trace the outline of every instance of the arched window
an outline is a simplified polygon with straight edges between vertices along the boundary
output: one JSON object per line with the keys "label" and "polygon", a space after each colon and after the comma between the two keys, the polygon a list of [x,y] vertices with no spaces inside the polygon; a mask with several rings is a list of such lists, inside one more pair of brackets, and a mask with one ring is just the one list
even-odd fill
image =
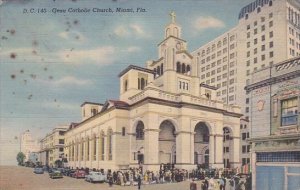
{"label": "arched window", "polygon": [[187,65],[186,71],[188,75],[190,75],[190,71],[191,71],[190,65]]}
{"label": "arched window", "polygon": [[169,30],[170,32],[169,27],[166,31],[166,37],[170,36],[169,35]]}
{"label": "arched window", "polygon": [[72,154],[71,158],[73,162],[75,160],[74,157],[74,151],[75,149],[74,144],[74,140],[72,143],[72,151],[71,149]]}
{"label": "arched window", "polygon": [[84,140],[82,137],[81,144],[81,156],[80,160],[83,161],[84,159]]}
{"label": "arched window", "polygon": [[87,137],[86,142],[86,159],[88,162],[90,155],[90,141],[89,137]]}
{"label": "arched window", "polygon": [[176,72],[180,73],[181,71],[181,67],[180,62],[177,62],[176,66],[177,64],[176,68]]}
{"label": "arched window", "polygon": [[261,8],[259,6],[257,9],[257,13],[260,13],[261,12]]}
{"label": "arched window", "polygon": [[92,115],[93,116],[97,114],[97,109],[93,108],[91,111]]}
{"label": "arched window", "polygon": [[108,154],[108,160],[112,160],[113,156],[112,147],[113,143],[112,142],[113,138],[112,140],[112,131],[110,128],[107,133],[107,148],[108,152],[107,150]]}
{"label": "arched window", "polygon": [[76,139],[75,144],[75,161],[78,161],[80,159],[79,156],[79,148],[78,139]]}
{"label": "arched window", "polygon": [[178,28],[176,26],[174,29],[174,36],[177,37],[178,37]]}
{"label": "arched window", "polygon": [[141,90],[143,90],[145,86],[145,79],[143,78],[140,79],[141,83],[140,81],[141,85]]}
{"label": "arched window", "polygon": [[161,75],[160,70],[161,72],[160,67],[159,65],[157,68],[157,73],[159,77]]}
{"label": "arched window", "polygon": [[161,64],[161,73],[160,71],[161,75],[163,75],[163,71],[164,73],[163,68],[163,64]]}
{"label": "arched window", "polygon": [[230,139],[230,133],[229,129],[225,127],[224,129],[223,127],[223,141],[231,140]]}
{"label": "arched window", "polygon": [[173,47],[172,52],[172,63],[174,70],[175,68],[174,69],[175,66],[175,49]]}
{"label": "arched window", "polygon": [[204,158],[204,163],[207,168],[209,164],[209,149],[207,149],[206,151],[205,149]]}
{"label": "arched window", "polygon": [[138,80],[138,89],[141,89],[141,82],[139,77]]}
{"label": "arched window", "polygon": [[97,144],[96,139],[96,135],[93,135],[92,144],[92,151],[93,149],[92,156],[92,160],[94,160],[95,162],[96,158]]}
{"label": "arched window", "polygon": [[136,140],[144,140],[144,126],[143,122],[139,121],[136,127]]}
{"label": "arched window", "polygon": [[125,136],[126,134],[126,128],[124,127],[122,127],[122,136]]}
{"label": "arched window", "polygon": [[272,1],[269,1],[269,6],[272,6]]}
{"label": "arched window", "polygon": [[102,130],[99,137],[99,153],[98,157],[99,155],[99,160],[104,160],[105,151],[105,147],[104,149],[105,145],[104,133]]}
{"label": "arched window", "polygon": [[198,164],[198,153],[196,152],[194,152],[194,164]]}
{"label": "arched window", "polygon": [[186,67],[184,63],[182,64],[182,68],[181,72],[184,73],[186,72]]}
{"label": "arched window", "polygon": [[69,143],[68,152],[70,162],[72,158],[71,157],[71,143]]}
{"label": "arched window", "polygon": [[125,93],[128,89],[128,82],[129,81],[125,80],[124,87],[124,88]]}

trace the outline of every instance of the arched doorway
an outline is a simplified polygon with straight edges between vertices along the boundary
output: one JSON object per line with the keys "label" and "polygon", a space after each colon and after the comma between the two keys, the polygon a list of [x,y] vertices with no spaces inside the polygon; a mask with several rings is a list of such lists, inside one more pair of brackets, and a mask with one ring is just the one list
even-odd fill
{"label": "arched doorway", "polygon": [[209,144],[209,129],[207,125],[203,122],[199,122],[195,127],[194,133],[195,131],[194,138],[194,164],[200,165],[200,167],[207,168],[209,165],[209,148],[208,150]]}
{"label": "arched doorway", "polygon": [[139,120],[135,128],[135,146],[133,154],[134,160],[136,160],[139,165],[142,164],[144,164],[144,149],[143,151],[144,144],[144,140],[145,132],[144,134],[145,127],[143,122]]}
{"label": "arched doorway", "polygon": [[170,163],[171,164],[175,164],[176,162],[176,137],[175,133],[176,131],[174,126],[170,121],[166,120],[167,121],[163,121],[160,126],[159,139],[159,163],[162,164],[166,164]]}
{"label": "arched doorway", "polygon": [[223,158],[224,168],[231,168],[231,166],[230,162],[232,161],[233,146],[232,133],[231,129],[228,127],[224,127],[223,130]]}
{"label": "arched doorway", "polygon": [[209,149],[206,149],[204,153],[204,167],[207,168],[209,167]]}

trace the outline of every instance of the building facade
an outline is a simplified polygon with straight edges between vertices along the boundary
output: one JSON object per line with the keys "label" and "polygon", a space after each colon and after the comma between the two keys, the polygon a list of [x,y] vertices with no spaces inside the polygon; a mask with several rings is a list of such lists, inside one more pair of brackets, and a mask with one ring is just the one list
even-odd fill
{"label": "building facade", "polygon": [[26,161],[31,161],[30,157],[32,156],[30,155],[37,153],[39,150],[39,145],[38,140],[36,140],[32,137],[32,133],[28,130],[27,130],[21,134],[20,147],[20,151],[24,153],[26,157],[25,160]]}
{"label": "building facade", "polygon": [[291,190],[300,188],[300,118],[299,114],[300,102],[300,58],[298,57],[281,62],[272,66],[253,73],[253,83],[245,88],[251,97],[251,130],[252,135],[251,139],[252,145],[253,186],[253,189]]}
{"label": "building facade", "polygon": [[158,171],[161,164],[174,164],[176,168],[195,169],[197,164],[201,164],[207,167],[221,168],[228,167],[232,168],[240,166],[239,156],[240,136],[240,107],[233,105],[227,105],[217,99],[215,87],[201,83],[197,74],[199,68],[193,57],[187,50],[187,42],[181,38],[181,28],[175,21],[175,14],[171,13],[171,23],[164,29],[164,38],[158,46],[158,59],[147,63],[147,68],[130,65],[119,74],[120,82],[120,100],[107,100],[104,104],[90,103],[92,102],[82,104],[82,118],[86,117],[87,112],[91,116],[78,124],[70,127],[66,134],[65,154],[68,159],[70,167],[82,167],[104,169],[123,169],[142,166],[146,169]]}
{"label": "building facade", "polygon": [[[257,0],[242,8],[238,16],[238,23],[234,28],[223,34],[192,52],[193,55],[199,67],[198,74],[200,81],[218,88],[217,93],[217,97],[221,98],[224,103],[231,104],[235,104],[240,106],[245,120],[241,121],[242,122],[249,120],[250,106],[250,97],[243,88],[251,82],[251,73],[260,69],[281,61],[300,55],[300,2],[297,0]],[[241,160],[250,160],[250,154],[242,154]],[[245,128],[241,133],[248,133],[249,128]],[[241,152],[246,143],[241,141]]]}
{"label": "building facade", "polygon": [[66,131],[68,130],[69,126],[58,126],[53,129],[51,133],[47,134],[40,142],[40,145],[39,158],[43,165],[53,166],[55,165],[55,161],[58,160],[63,161],[64,155],[65,136],[64,136]]}

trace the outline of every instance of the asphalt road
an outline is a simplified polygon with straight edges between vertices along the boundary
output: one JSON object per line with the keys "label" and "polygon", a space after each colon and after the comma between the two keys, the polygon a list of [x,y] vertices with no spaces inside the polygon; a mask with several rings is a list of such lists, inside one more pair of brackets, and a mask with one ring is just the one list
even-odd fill
{"label": "asphalt road", "polygon": [[[48,173],[40,174],[33,174],[33,168],[20,167],[16,166],[0,166],[0,190],[113,190],[117,189],[128,190],[134,190],[139,189],[135,186],[120,186],[114,185],[113,187],[109,187],[107,183],[99,184],[101,183],[92,184],[87,182],[82,179],[77,179],[65,176],[60,179],[50,179]],[[140,188],[143,190],[189,190],[189,181],[178,183],[162,184],[148,185],[144,185]]]}

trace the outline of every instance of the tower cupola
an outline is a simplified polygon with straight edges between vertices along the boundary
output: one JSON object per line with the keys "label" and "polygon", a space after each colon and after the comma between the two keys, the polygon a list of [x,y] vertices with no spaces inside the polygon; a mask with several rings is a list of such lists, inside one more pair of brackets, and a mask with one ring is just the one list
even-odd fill
{"label": "tower cupola", "polygon": [[178,25],[177,24],[175,18],[176,20],[176,15],[174,11],[173,11],[169,14],[171,18],[171,22],[165,29],[165,38],[167,38],[171,36],[178,38],[181,38],[181,27]]}

